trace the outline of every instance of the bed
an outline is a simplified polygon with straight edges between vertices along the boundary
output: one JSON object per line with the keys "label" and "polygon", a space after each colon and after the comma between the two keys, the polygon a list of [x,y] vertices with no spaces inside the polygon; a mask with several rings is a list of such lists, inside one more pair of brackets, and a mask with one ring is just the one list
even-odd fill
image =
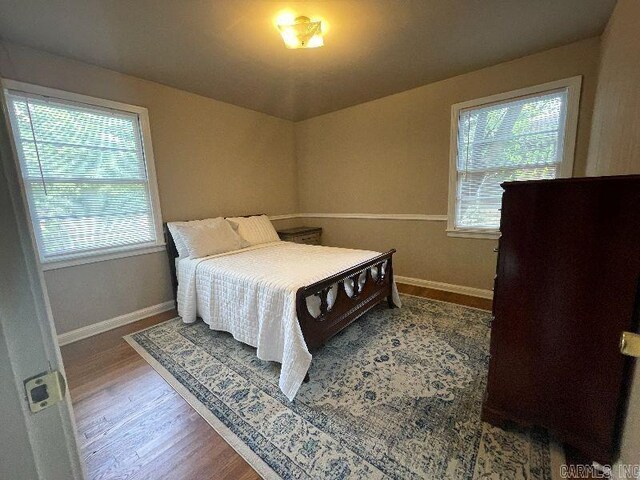
{"label": "bed", "polygon": [[258,359],[282,363],[279,385],[286,397],[292,400],[305,379],[311,362],[311,353],[358,318],[382,301],[386,301],[389,307],[401,306],[393,277],[392,250],[385,253],[275,241],[203,258],[180,258],[170,232],[165,223],[165,235],[179,314],[186,323],[195,322],[198,316],[214,330],[229,332],[238,340],[256,348]]}

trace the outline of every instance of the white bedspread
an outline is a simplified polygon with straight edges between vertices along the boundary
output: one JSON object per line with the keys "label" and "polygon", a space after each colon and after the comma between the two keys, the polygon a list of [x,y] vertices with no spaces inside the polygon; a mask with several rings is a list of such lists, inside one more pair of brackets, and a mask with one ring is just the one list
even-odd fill
{"label": "white bedspread", "polygon": [[[289,400],[293,400],[308,370],[312,357],[305,343],[296,314],[295,297],[297,289],[377,256],[379,252],[319,246],[304,245],[278,241],[200,259],[177,260],[178,292],[177,296],[178,312],[185,323],[192,323],[199,315],[212,329],[230,332],[237,340],[257,348],[258,359],[282,363],[279,386]],[[393,290],[395,303],[400,307],[400,300],[394,283]]]}

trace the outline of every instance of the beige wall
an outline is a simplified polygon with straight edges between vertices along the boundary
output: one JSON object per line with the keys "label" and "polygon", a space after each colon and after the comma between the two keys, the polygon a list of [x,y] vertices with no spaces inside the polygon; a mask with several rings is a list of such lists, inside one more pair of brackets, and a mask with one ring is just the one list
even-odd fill
{"label": "beige wall", "polygon": [[102,262],[85,264],[72,267],[46,271],[44,275],[53,315],[58,333],[62,333],[172,300],[173,296],[168,269],[168,257],[164,251],[150,254],[121,258]]}
{"label": "beige wall", "polygon": [[[148,107],[162,210],[165,221],[257,212],[277,214],[298,212],[397,213],[446,214],[447,198],[450,109],[453,103],[580,74],[585,75],[576,158],[576,174],[584,174],[599,40],[591,39],[339,111],[296,124],[144,80],[6,43],[0,51],[0,73],[2,77]],[[377,249],[397,248],[396,270],[399,275],[486,289],[491,288],[494,271],[494,241],[446,237],[444,222],[312,219],[303,221],[325,227],[324,241],[328,244]],[[163,252],[45,272],[58,331],[64,332],[172,299],[166,259]],[[293,225],[302,221],[280,221],[277,226]]]}
{"label": "beige wall", "polygon": [[[291,122],[115,72],[5,43],[0,50],[0,76],[11,79],[141,106],[148,108],[163,217],[165,221],[259,212],[271,214],[290,213],[297,210],[296,169],[294,151],[294,128]],[[84,265],[46,272],[46,279],[56,324],[60,333],[167,301],[172,298],[166,256],[164,252]]]}
{"label": "beige wall", "polygon": [[[450,126],[451,106],[455,103],[582,74],[583,83],[574,172],[578,176],[585,174],[593,100],[596,82],[600,38],[593,38],[442,81],[304,121],[296,124],[296,151],[298,162],[299,201],[302,213],[383,213],[447,215]],[[308,219],[306,223],[323,225],[327,244],[382,249],[392,246],[398,248],[396,272],[400,275],[485,289],[491,289],[495,268],[494,241],[446,237],[446,223],[427,221],[329,220]]]}
{"label": "beige wall", "polygon": [[640,174],[640,2],[636,0],[619,0],[602,38],[601,58],[589,151],[587,173],[594,176],[624,174]]}
{"label": "beige wall", "polygon": [[[602,38],[601,56],[587,169],[588,174],[593,176],[626,174],[640,174],[640,2],[636,0],[619,0]],[[640,465],[640,366],[636,365],[635,375],[632,384],[622,442],[619,463]]]}
{"label": "beige wall", "polygon": [[305,220],[305,224],[323,227],[322,243],[326,245],[342,246],[380,251],[386,251],[394,247],[398,252],[394,257],[394,271],[396,275],[485,289],[491,289],[494,272],[496,255],[493,251],[496,242],[489,240],[474,240],[447,237],[444,231],[446,222],[429,221],[379,220],[314,218]]}

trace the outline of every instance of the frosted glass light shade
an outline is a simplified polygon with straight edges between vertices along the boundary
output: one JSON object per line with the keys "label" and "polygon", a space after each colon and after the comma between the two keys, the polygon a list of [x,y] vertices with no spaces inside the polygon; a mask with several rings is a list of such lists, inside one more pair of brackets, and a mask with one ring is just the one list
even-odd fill
{"label": "frosted glass light shade", "polygon": [[278,28],[281,34],[286,47],[291,49],[304,48],[316,48],[324,45],[321,21],[311,21],[308,17],[302,16],[298,16],[292,24],[279,24]]}

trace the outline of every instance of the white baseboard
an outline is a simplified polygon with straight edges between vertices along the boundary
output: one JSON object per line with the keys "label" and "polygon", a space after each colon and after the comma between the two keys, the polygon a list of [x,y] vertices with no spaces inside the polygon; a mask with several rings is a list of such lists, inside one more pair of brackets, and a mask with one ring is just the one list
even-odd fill
{"label": "white baseboard", "polygon": [[493,299],[493,291],[489,290],[446,283],[442,282],[432,281],[402,276],[394,275],[395,282],[411,285],[423,287],[454,293],[488,299]]}
{"label": "white baseboard", "polygon": [[126,314],[73,330],[58,335],[58,342],[60,346],[66,345],[131,323],[175,308],[175,303],[172,299],[171,301],[166,302],[148,307]]}

